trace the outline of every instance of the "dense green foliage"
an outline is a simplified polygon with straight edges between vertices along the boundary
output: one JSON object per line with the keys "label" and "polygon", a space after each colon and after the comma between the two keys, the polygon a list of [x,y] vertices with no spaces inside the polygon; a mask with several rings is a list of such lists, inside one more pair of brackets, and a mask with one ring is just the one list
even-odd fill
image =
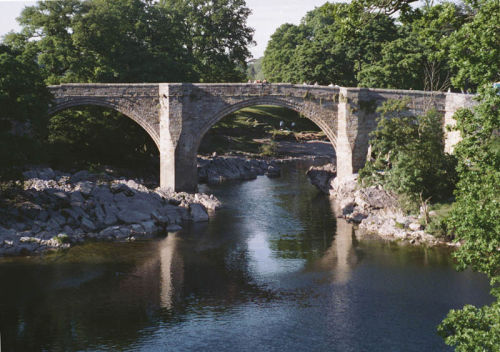
{"label": "dense green foliage", "polygon": [[[343,86],[353,86],[423,90],[474,89],[480,84],[500,80],[499,52],[500,48],[500,3],[496,0],[465,0],[465,3],[445,2],[434,4],[430,0],[422,6],[413,8],[409,6],[414,0],[356,0],[349,3],[326,3],[306,14],[299,25],[285,24],[278,28],[272,36],[265,53],[263,67],[265,77],[271,81],[280,81],[296,83],[304,82],[326,84],[333,83]],[[400,14],[396,21],[395,13]]]}
{"label": "dense green foliage", "polygon": [[444,152],[441,118],[433,109],[423,116],[413,116],[408,110],[406,101],[388,101],[378,109],[379,114],[377,128],[371,135],[372,159],[368,160],[365,166],[359,173],[361,181],[366,184],[380,184],[392,190],[410,202],[407,206],[416,206],[420,201],[431,198],[435,201],[449,198],[452,193],[456,176],[454,170],[454,158]]}
{"label": "dense green foliage", "polygon": [[455,86],[468,88],[470,86],[475,87],[479,86],[500,80],[500,2],[497,0],[469,0],[470,5],[471,19],[458,30],[452,34],[446,42],[450,47],[450,56],[451,65],[458,69],[457,73],[452,79]]}
{"label": "dense green foliage", "polygon": [[263,62],[263,68],[266,78],[272,81],[280,81],[297,83],[303,81],[324,84],[334,83],[345,86],[352,86],[357,84],[356,75],[365,63],[377,62],[380,58],[380,53],[383,42],[396,38],[396,26],[390,17],[379,14],[354,11],[351,6],[344,4],[335,4],[328,3],[308,13],[303,19],[299,26],[284,24],[273,34],[266,50]]}
{"label": "dense green foliage", "polygon": [[473,110],[461,110],[455,115],[457,127],[464,139],[456,146],[456,154],[459,160],[458,167],[459,181],[457,185],[456,199],[447,224],[463,244],[454,254],[460,269],[470,268],[488,275],[494,288],[492,292],[497,299],[492,305],[479,308],[467,306],[460,310],[452,310],[440,326],[439,331],[447,343],[456,347],[458,351],[498,351],[500,343],[500,205],[500,97],[494,89],[489,88],[481,91],[479,96],[480,104]]}
{"label": "dense green foliage", "polygon": [[46,111],[51,97],[44,83],[38,66],[32,52],[21,52],[13,48],[0,44],[0,163],[2,167],[0,177],[9,175],[12,170],[9,166],[19,166],[25,163],[34,162],[38,154],[39,147],[36,141],[45,137],[45,129],[47,120]]}

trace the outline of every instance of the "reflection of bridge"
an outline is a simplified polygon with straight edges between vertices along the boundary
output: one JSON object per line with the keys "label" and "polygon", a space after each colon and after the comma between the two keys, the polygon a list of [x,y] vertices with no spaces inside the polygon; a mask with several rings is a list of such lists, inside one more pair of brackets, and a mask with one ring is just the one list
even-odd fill
{"label": "reflection of bridge", "polygon": [[[275,105],[295,110],[318,125],[329,139],[336,151],[338,176],[342,177],[352,174],[364,165],[368,148],[369,133],[376,127],[376,107],[386,100],[408,98],[413,112],[422,112],[433,106],[444,115],[444,125],[452,123],[452,115],[458,108],[472,105],[472,96],[452,93],[332,87],[283,84],[207,84],[162,83],[158,84],[66,84],[49,87],[55,98],[49,112],[54,113],[63,109],[81,105],[97,105],[112,108],[131,118],[147,131],[160,150],[160,187],[189,191],[194,191],[197,186],[196,154],[205,133],[224,116],[245,107],[257,105]],[[449,151],[458,138],[456,133],[446,132],[446,147]]]}

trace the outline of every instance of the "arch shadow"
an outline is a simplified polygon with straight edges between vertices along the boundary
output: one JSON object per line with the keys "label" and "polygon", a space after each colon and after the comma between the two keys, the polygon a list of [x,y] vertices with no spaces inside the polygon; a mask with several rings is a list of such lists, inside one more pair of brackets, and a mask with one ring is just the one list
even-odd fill
{"label": "arch shadow", "polygon": [[273,97],[263,96],[242,101],[228,106],[219,111],[209,118],[207,122],[203,126],[200,131],[200,137],[197,142],[196,151],[198,151],[202,141],[208,131],[218,122],[226,116],[232,113],[247,107],[262,105],[268,105],[282,107],[292,110],[304,116],[315,124],[325,133],[333,148],[336,152],[336,145],[337,139],[336,135],[323,120],[319,118],[312,112],[305,109],[305,103],[296,103]]}
{"label": "arch shadow", "polygon": [[48,111],[49,115],[53,115],[60,111],[79,106],[87,106],[91,105],[95,106],[99,106],[112,109],[121,113],[135,122],[146,131],[153,141],[160,151],[160,137],[153,127],[146,123],[136,111],[140,111],[140,109],[133,101],[123,98],[120,99],[126,101],[128,106],[133,106],[133,109],[125,108],[122,104],[118,103],[95,98],[86,97],[84,98],[79,97],[77,98],[70,98],[51,106]]}

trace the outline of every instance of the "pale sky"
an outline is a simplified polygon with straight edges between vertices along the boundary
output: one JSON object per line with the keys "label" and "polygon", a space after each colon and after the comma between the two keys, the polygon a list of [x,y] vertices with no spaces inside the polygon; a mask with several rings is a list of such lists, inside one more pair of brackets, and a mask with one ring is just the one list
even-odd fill
{"label": "pale sky", "polygon": [[[257,43],[256,47],[251,47],[250,50],[255,59],[262,56],[270,37],[279,26],[284,23],[291,23],[298,24],[303,16],[309,11],[327,2],[327,0],[246,0],[247,5],[253,12],[248,21],[249,26],[255,29],[254,39]],[[22,10],[26,6],[33,5],[37,1],[22,1],[0,0],[0,37],[12,30],[17,31],[20,29],[16,21]]]}

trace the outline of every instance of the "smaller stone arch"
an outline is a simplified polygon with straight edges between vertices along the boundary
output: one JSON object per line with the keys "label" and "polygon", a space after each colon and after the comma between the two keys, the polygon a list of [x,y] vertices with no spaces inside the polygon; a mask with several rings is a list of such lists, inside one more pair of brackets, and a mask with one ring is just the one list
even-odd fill
{"label": "smaller stone arch", "polygon": [[227,106],[217,112],[209,118],[207,120],[200,129],[199,137],[197,141],[196,151],[197,151],[205,134],[218,122],[227,115],[247,107],[262,105],[269,105],[283,107],[298,112],[316,124],[325,134],[336,151],[337,136],[336,133],[321,117],[321,113],[315,109],[306,109],[306,105],[305,102],[296,102],[270,96],[261,96],[244,100]]}
{"label": "smaller stone arch", "polygon": [[63,110],[78,106],[93,105],[112,109],[121,113],[131,119],[144,129],[152,139],[159,150],[160,150],[160,137],[158,132],[155,128],[146,122],[139,113],[141,110],[139,106],[134,102],[125,98],[116,99],[116,100],[98,98],[88,96],[90,97],[68,97],[61,99],[56,99],[55,103],[50,106],[48,112],[51,115]]}

